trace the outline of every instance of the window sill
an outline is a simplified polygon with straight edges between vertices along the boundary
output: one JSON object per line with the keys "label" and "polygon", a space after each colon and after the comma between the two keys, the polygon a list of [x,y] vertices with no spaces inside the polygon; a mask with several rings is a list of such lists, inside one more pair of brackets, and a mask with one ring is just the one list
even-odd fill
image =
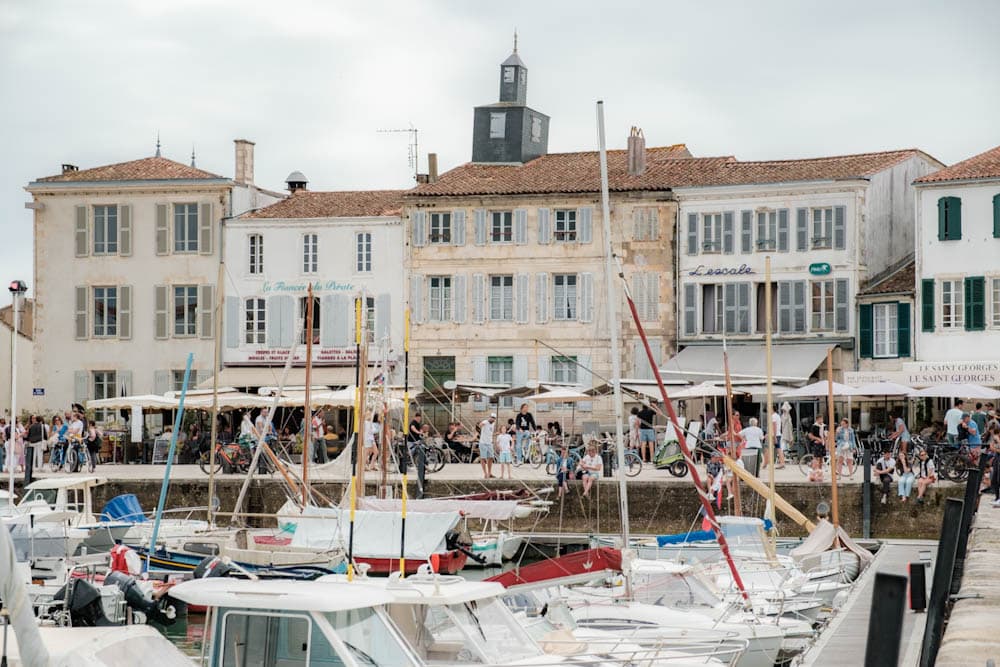
{"label": "window sill", "polygon": [[197,249],[193,250],[176,250],[176,249],[171,252],[166,254],[187,255],[195,255],[200,254]]}
{"label": "window sill", "polygon": [[99,340],[97,341],[106,340],[118,340],[120,336],[116,333],[111,334],[95,334],[90,337],[90,340]]}

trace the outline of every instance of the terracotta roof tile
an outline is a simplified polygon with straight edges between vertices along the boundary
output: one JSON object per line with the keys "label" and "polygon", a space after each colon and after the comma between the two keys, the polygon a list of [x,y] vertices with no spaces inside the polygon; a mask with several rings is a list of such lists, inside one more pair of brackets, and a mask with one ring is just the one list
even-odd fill
{"label": "terracotta roof tile", "polygon": [[910,261],[895,271],[882,277],[876,276],[874,282],[870,282],[859,292],[859,296],[898,293],[913,293],[915,289],[915,261]]}
{"label": "terracotta roof tile", "polygon": [[161,157],[148,157],[136,160],[75,171],[37,179],[42,183],[67,183],[97,181],[158,181],[216,179],[225,177]]}
{"label": "terracotta roof tile", "polygon": [[389,216],[399,215],[405,190],[338,191],[328,192],[298,190],[286,198],[267,207],[244,214],[241,218],[266,219],[287,219]]}
{"label": "terracotta roof tile", "polygon": [[930,174],[924,176],[915,180],[915,183],[931,183],[960,180],[994,178],[1000,178],[1000,145],[987,151]]}

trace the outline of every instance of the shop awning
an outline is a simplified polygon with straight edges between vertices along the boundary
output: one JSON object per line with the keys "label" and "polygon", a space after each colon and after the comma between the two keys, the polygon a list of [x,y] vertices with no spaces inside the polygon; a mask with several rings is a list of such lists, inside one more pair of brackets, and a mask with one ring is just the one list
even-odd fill
{"label": "shop awning", "polygon": [[[279,386],[284,370],[282,366],[267,367],[259,366],[233,366],[223,368],[219,375],[219,386],[245,387]],[[355,381],[355,369],[350,366],[328,367],[312,367],[311,376],[311,385],[335,387],[353,385]],[[290,386],[305,386],[305,367],[291,367],[285,385]],[[209,377],[197,385],[201,389],[212,389],[213,378]]]}
{"label": "shop awning", "polygon": [[[834,345],[827,343],[789,343],[772,345],[773,356],[772,365],[773,381],[793,385],[806,384]],[[664,377],[673,380],[681,379],[694,383],[724,380],[723,345],[690,345],[669,360],[660,370]],[[734,383],[761,383],[766,380],[765,348],[763,344],[730,344],[728,350],[730,375]]]}

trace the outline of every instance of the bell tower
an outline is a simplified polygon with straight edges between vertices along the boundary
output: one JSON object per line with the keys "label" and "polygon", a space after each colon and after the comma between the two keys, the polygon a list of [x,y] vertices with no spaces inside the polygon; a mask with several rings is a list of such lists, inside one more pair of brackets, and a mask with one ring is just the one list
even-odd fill
{"label": "bell tower", "polygon": [[526,105],[527,76],[527,68],[518,55],[517,46],[517,35],[515,31],[513,52],[501,65],[500,93],[499,101],[512,103],[520,105]]}

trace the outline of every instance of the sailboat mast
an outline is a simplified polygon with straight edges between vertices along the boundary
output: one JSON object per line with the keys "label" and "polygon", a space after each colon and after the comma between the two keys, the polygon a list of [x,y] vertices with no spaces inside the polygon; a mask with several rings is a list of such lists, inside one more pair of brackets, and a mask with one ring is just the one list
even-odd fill
{"label": "sailboat mast", "polygon": [[223,324],[224,282],[224,274],[225,268],[224,259],[220,258],[216,287],[217,302],[216,304],[213,359],[212,416],[210,435],[210,441],[208,449],[209,463],[208,497],[207,504],[207,519],[209,526],[214,526],[215,462],[215,450],[218,437],[218,420],[219,414],[218,396],[221,349],[221,332]]}
{"label": "sailboat mast", "polygon": [[308,469],[312,451],[312,431],[311,384],[314,306],[313,301],[313,286],[310,281],[307,291],[306,314],[306,348],[305,371],[304,424],[304,431],[302,461],[303,465],[302,503],[304,508],[308,505],[309,497],[309,482]]}
{"label": "sailboat mast", "polygon": [[619,501],[623,544],[623,549],[629,547],[630,535],[628,499],[625,475],[625,464],[623,434],[623,405],[621,387],[621,364],[618,311],[617,306],[618,301],[615,297],[610,215],[608,172],[603,101],[597,101],[598,134],[600,165],[602,210],[605,263],[606,306],[607,320],[610,337],[610,351],[612,366],[612,379],[615,422],[615,439],[618,464]]}
{"label": "sailboat mast", "polygon": [[771,259],[769,255],[765,259],[765,307],[766,333],[765,340],[766,362],[766,377],[767,424],[766,428],[769,459],[769,490],[770,494],[769,513],[772,526],[772,535],[776,534],[775,479],[775,469],[777,462],[775,456],[775,435],[773,425],[774,406],[773,401],[772,334],[772,325]]}
{"label": "sailboat mast", "polygon": [[[828,411],[827,438],[827,448],[831,464],[831,485],[832,519],[835,528],[839,529],[839,510],[837,476],[839,466],[838,464],[835,443],[835,432],[834,395],[832,365],[832,351],[828,348],[826,362],[826,368],[828,379],[828,386],[827,407]],[[837,538],[839,542],[839,532]]]}

